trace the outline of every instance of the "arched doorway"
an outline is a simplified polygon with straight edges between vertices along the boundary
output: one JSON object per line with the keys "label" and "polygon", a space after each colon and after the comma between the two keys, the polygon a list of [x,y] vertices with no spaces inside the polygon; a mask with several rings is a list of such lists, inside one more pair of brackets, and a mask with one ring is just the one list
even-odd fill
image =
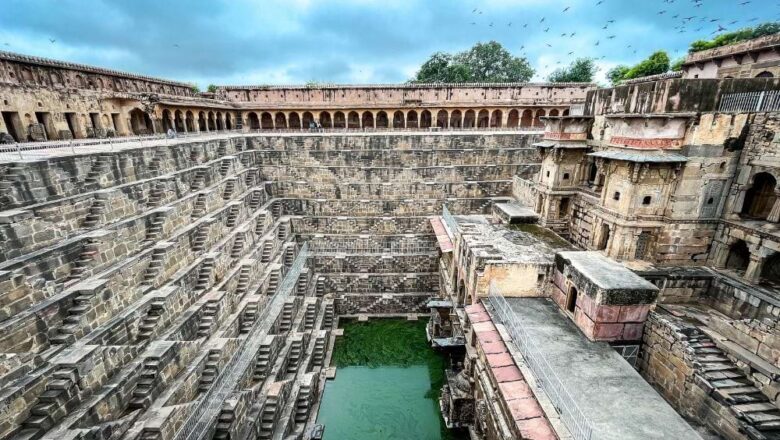
{"label": "arched doorway", "polygon": [[289,116],[289,128],[292,129],[301,129],[301,121],[299,115],[295,112],[291,112]]}
{"label": "arched doorway", "polygon": [[742,240],[738,240],[730,246],[725,265],[726,269],[734,270],[743,274],[746,270],[750,261],[750,251],[746,242]]}
{"label": "arched doorway", "polygon": [[608,224],[602,224],[601,229],[600,241],[599,242],[598,250],[604,250],[606,249],[609,242],[610,234],[610,228]]}
{"label": "arched doorway", "polygon": [[225,116],[225,127],[227,130],[231,130],[233,129],[233,125],[231,113],[227,112]]}
{"label": "arched doorway", "polygon": [[208,112],[207,126],[209,131],[215,131],[216,129],[216,125],[214,112]]}
{"label": "arched doorway", "polygon": [[148,114],[137,108],[130,111],[130,123],[133,134],[138,135],[144,135],[153,134],[154,130],[152,121]]}
{"label": "arched doorway", "polygon": [[329,129],[333,127],[332,124],[331,116],[329,112],[321,112],[320,115],[320,124],[323,128],[327,128]]}
{"label": "arched doorway", "polygon": [[388,128],[389,124],[388,116],[386,112],[385,111],[381,111],[377,113],[376,122],[376,127],[379,128]]}
{"label": "arched doorway", "polygon": [[409,128],[418,128],[419,126],[418,119],[418,115],[416,111],[412,110],[407,113],[406,127]]}
{"label": "arched doorway", "polygon": [[494,110],[492,114],[490,123],[490,127],[499,128],[503,127],[502,126],[502,122],[503,114],[501,110]]}
{"label": "arched doorway", "polygon": [[285,114],[281,112],[277,112],[275,116],[275,128],[278,129],[286,129],[287,127],[287,123]]}
{"label": "arched doorway", "polygon": [[198,123],[199,131],[207,131],[207,124],[206,117],[205,113],[201,111],[198,115]]}
{"label": "arched doorway", "polygon": [[552,109],[551,111],[550,109],[549,116],[552,117],[557,117],[559,115],[559,111],[556,109]]}
{"label": "arched doorway", "polygon": [[523,111],[520,123],[520,126],[525,128],[530,127],[533,125],[533,112],[529,109],[527,109]]}
{"label": "arched doorway", "polygon": [[194,115],[191,111],[187,111],[185,121],[188,133],[189,132],[194,132],[195,130],[195,126]]}
{"label": "arched doorway", "polygon": [[566,300],[566,310],[571,313],[575,312],[578,296],[578,292],[575,286],[570,286],[569,293]]}
{"label": "arched doorway", "polygon": [[766,259],[765,260],[761,272],[760,283],[773,286],[780,286],[780,252],[776,252]]}
{"label": "arched doorway", "polygon": [[337,129],[341,129],[346,128],[346,118],[344,113],[340,111],[339,111],[334,114],[333,128]]}
{"label": "arched doorway", "polygon": [[185,122],[181,110],[176,110],[174,114],[174,126],[176,131],[179,132],[184,132],[186,131],[185,126]]}
{"label": "arched doorway", "polygon": [[404,114],[400,111],[395,111],[393,117],[393,128],[397,129],[398,128],[405,128],[404,118]]}
{"label": "arched doorway", "polygon": [[489,112],[486,110],[481,110],[478,114],[477,123],[477,127],[480,128],[487,128],[489,125]]}
{"label": "arched doorway", "polygon": [[350,111],[348,114],[347,119],[347,127],[350,129],[359,129],[360,127],[360,117],[358,113],[354,111]]}
{"label": "arched doorway", "polygon": [[313,119],[313,114],[310,112],[304,112],[302,119],[302,124],[303,128],[308,129],[309,129],[313,128],[314,118]]}
{"label": "arched doorway", "polygon": [[519,113],[517,109],[512,109],[514,110],[510,110],[509,115],[508,113],[507,127],[511,128],[515,128],[519,126]]}
{"label": "arched doorway", "polygon": [[447,128],[449,119],[446,110],[441,110],[437,112],[436,121],[436,126],[439,128]]}
{"label": "arched doorway", "polygon": [[460,110],[455,110],[451,113],[450,118],[450,127],[455,128],[459,128],[463,127],[462,114]]}
{"label": "arched doorway", "polygon": [[216,115],[216,126],[217,130],[221,130],[220,131],[225,129],[224,124],[223,116],[221,112],[217,112]]}
{"label": "arched doorway", "polygon": [[768,173],[763,172],[755,175],[753,179],[753,185],[745,193],[741,214],[757,219],[766,220],[771,212],[776,200],[775,188],[777,184],[775,177]]}
{"label": "arched doorway", "polygon": [[363,113],[362,118],[362,124],[363,128],[374,128],[374,118],[372,113],[368,111],[367,111]]}
{"label": "arched doorway", "polygon": [[534,124],[532,124],[536,127],[542,127],[545,125],[544,124],[541,120],[541,118],[546,116],[546,113],[544,109],[539,109],[536,113],[534,120]]}
{"label": "arched doorway", "polygon": [[272,130],[274,127],[273,122],[273,118],[271,114],[267,112],[263,112],[261,115],[260,121],[261,125],[261,129],[266,130]]}
{"label": "arched doorway", "polygon": [[474,110],[467,110],[465,113],[463,123],[463,127],[466,128],[474,128],[475,126],[475,122],[476,118]]}
{"label": "arched doorway", "polygon": [[431,127],[432,125],[432,115],[430,111],[428,110],[423,110],[420,115],[420,122],[419,124],[420,128],[427,129]]}
{"label": "arched doorway", "polygon": [[171,117],[171,113],[169,109],[164,109],[162,115],[162,121],[163,129],[166,133],[169,129],[173,129],[173,125]]}
{"label": "arched doorway", "polygon": [[261,125],[258,116],[255,112],[250,112],[248,115],[248,122],[249,128],[253,130],[257,130],[261,129]]}
{"label": "arched doorway", "polygon": [[774,76],[771,72],[767,71],[763,71],[756,75],[756,78],[773,78]]}

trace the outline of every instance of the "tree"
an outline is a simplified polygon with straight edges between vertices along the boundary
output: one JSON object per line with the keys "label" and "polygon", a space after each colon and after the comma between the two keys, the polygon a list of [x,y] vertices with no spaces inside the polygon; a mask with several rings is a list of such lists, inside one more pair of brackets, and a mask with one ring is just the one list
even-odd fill
{"label": "tree", "polygon": [[590,58],[578,58],[567,67],[557,69],[548,76],[548,81],[553,82],[591,82],[595,74],[596,68],[594,60]]}
{"label": "tree", "polygon": [[200,90],[197,84],[192,83],[188,83],[190,90],[195,94],[200,93]]}
{"label": "tree", "polygon": [[441,52],[436,52],[425,62],[421,66],[412,82],[423,83],[447,83],[480,82],[494,83],[505,82],[527,82],[533,76],[534,72],[526,58],[515,57],[498,42],[492,41],[486,43],[477,43],[469,50],[453,54]]}
{"label": "tree", "polygon": [[657,51],[636,65],[631,67],[621,65],[614,68],[607,72],[607,76],[614,85],[626,80],[664,73],[670,70],[670,60],[668,54],[664,51]]}
{"label": "tree", "polygon": [[773,34],[780,33],[780,23],[776,22],[768,22],[759,25],[753,28],[749,27],[730,32],[720,34],[711,40],[697,40],[691,43],[689,49],[690,53],[706,50],[732,44],[739,42]]}
{"label": "tree", "polygon": [[671,65],[670,70],[673,72],[678,72],[682,70],[682,67],[685,61],[685,57],[680,57],[682,58],[679,58]]}
{"label": "tree", "polygon": [[209,84],[207,87],[207,91],[210,93],[216,93],[217,89],[217,86],[214,84]]}

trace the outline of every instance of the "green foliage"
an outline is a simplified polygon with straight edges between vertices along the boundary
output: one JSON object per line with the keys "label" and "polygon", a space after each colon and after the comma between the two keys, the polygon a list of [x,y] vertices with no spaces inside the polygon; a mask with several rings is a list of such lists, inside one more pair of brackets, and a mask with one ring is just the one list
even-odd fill
{"label": "green foliage", "polygon": [[214,84],[209,84],[207,87],[207,91],[210,93],[216,93],[217,89],[217,86]]}
{"label": "green foliage", "polygon": [[678,72],[682,70],[682,66],[686,58],[682,57],[672,63],[670,70],[673,72]]}
{"label": "green foliage", "polygon": [[626,80],[664,73],[670,70],[670,60],[668,54],[664,51],[657,51],[633,67],[623,66],[617,66],[606,73],[613,85],[615,85]]}
{"label": "green foliage", "polygon": [[590,58],[578,58],[569,65],[569,67],[557,69],[548,76],[548,81],[553,82],[591,82],[596,72],[596,68],[594,60]]}
{"label": "green foliage", "polygon": [[197,84],[191,83],[189,83],[190,90],[194,93],[200,93],[200,89]]}
{"label": "green foliage", "polygon": [[358,366],[405,366],[427,364],[436,358],[436,354],[428,345],[425,334],[425,321],[410,322],[403,320],[386,319],[367,322],[348,321],[344,327],[344,337],[340,339],[333,349],[333,362],[337,367]]}
{"label": "green foliage", "polygon": [[321,83],[319,81],[315,80],[310,80],[305,83],[305,87],[309,88],[313,88],[319,86]]}
{"label": "green foliage", "polygon": [[711,40],[699,40],[692,42],[689,48],[690,53],[711,49],[736,43],[738,42],[773,34],[780,33],[780,23],[776,22],[767,22],[754,27],[748,27],[736,31],[720,34]]}
{"label": "green foliage", "polygon": [[447,83],[480,82],[494,83],[505,82],[527,82],[534,75],[534,70],[530,65],[526,58],[514,56],[499,43],[494,41],[486,43],[477,43],[469,50],[453,54],[438,52],[434,53],[421,67],[411,82],[422,83]]}

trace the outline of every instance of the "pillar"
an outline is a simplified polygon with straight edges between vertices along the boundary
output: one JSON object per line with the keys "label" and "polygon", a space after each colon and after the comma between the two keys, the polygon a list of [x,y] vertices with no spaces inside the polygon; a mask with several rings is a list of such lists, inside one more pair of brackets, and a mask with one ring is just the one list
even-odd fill
{"label": "pillar", "polygon": [[767,219],[768,222],[776,223],[780,221],[780,194],[776,193],[776,198],[772,209]]}
{"label": "pillar", "polygon": [[751,252],[750,261],[743,278],[747,281],[755,283],[759,280],[764,260],[764,258]]}

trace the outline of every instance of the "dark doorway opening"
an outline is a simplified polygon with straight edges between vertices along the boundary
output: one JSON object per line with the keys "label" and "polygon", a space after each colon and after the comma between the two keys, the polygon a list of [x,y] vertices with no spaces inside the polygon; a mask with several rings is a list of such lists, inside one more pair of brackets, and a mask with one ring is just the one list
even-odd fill
{"label": "dark doorway opening", "polygon": [[566,305],[566,310],[571,313],[575,312],[576,305],[578,294],[576,287],[572,286],[570,289],[569,294],[567,298]]}
{"label": "dark doorway opening", "polygon": [[20,116],[17,112],[2,112],[3,121],[7,129],[9,134],[13,137],[16,142],[22,142],[26,140]]}

